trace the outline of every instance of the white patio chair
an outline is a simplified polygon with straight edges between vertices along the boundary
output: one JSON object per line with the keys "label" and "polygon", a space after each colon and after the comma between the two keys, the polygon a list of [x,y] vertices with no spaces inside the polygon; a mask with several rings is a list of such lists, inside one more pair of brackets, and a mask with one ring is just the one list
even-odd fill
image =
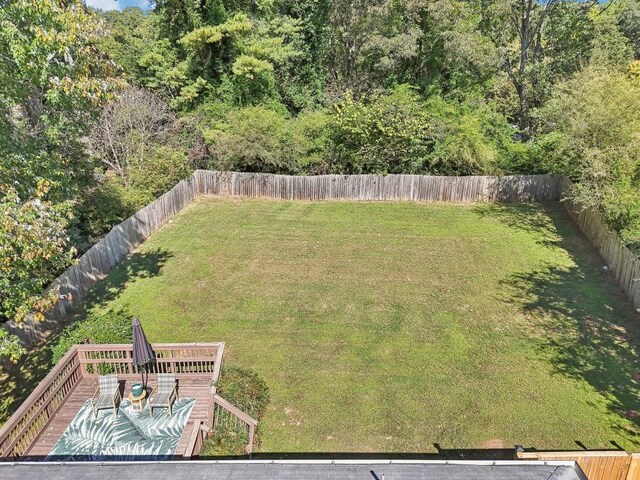
{"label": "white patio chair", "polygon": [[117,409],[120,401],[122,400],[119,386],[119,382],[116,374],[100,375],[98,386],[91,400],[91,405],[93,410],[94,418],[97,418],[97,414],[99,410],[113,408],[114,416],[117,416]]}
{"label": "white patio chair", "polygon": [[150,415],[153,416],[153,408],[167,408],[170,417],[172,414],[172,407],[174,402],[179,399],[177,388],[176,374],[159,374],[157,375],[158,383],[156,390],[152,394],[148,402]]}

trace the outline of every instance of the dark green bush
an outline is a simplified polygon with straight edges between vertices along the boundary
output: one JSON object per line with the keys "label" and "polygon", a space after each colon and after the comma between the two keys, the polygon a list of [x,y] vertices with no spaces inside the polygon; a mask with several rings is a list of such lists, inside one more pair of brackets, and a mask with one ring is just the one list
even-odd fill
{"label": "dark green bush", "polygon": [[492,105],[481,100],[464,104],[437,96],[424,100],[412,85],[402,85],[387,93],[375,93],[366,98],[355,99],[348,93],[335,105],[330,124],[332,134],[333,150],[330,169],[333,173],[346,174],[415,174],[460,175],[495,174],[501,173],[500,162],[507,152],[513,131],[502,116],[495,112]]}
{"label": "dark green bush", "polygon": [[149,199],[148,203],[171,189],[180,181],[189,177],[193,170],[188,161],[186,153],[180,146],[158,146],[151,149],[143,160],[136,160],[129,169],[127,179],[133,189],[138,191]]}
{"label": "dark green bush", "polygon": [[126,188],[118,177],[107,177],[103,182],[83,195],[76,206],[76,220],[73,226],[73,232],[74,241],[80,251],[84,251],[97,242],[113,227],[135,213],[144,206],[153,200],[153,196],[138,189]]}
{"label": "dark green bush", "polygon": [[[216,385],[218,394],[255,419],[260,420],[263,416],[269,401],[269,392],[266,383],[259,374],[249,370],[231,366],[224,366],[220,378]],[[248,442],[247,434],[244,430],[238,431],[228,422],[222,420],[215,429],[206,439],[200,453],[201,456],[236,456],[245,454],[245,448]]]}
{"label": "dark green bush", "polygon": [[61,335],[56,345],[52,346],[52,360],[56,364],[74,344],[81,344],[85,343],[96,344],[111,344],[132,343],[132,317],[127,313],[123,311],[110,311],[102,314],[88,314],[86,318],[66,328]]}

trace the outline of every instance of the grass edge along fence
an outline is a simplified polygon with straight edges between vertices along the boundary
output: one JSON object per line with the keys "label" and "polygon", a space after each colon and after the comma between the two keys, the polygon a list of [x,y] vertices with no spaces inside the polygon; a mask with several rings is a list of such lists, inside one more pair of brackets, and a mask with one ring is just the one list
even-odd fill
{"label": "grass edge along fence", "polygon": [[[447,177],[412,175],[341,175],[295,176],[255,173],[223,172],[196,170],[189,179],[181,181],[169,191],[115,227],[51,284],[51,288],[59,287],[61,292],[73,294],[73,304],[78,305],[95,284],[109,273],[121,259],[136,249],[141,243],[199,195],[242,197],[263,197],[288,200],[412,201],[466,203],[481,202],[513,203],[520,202],[562,201],[572,184],[566,177],[553,175],[485,176]],[[640,261],[605,224],[599,213],[581,208],[569,200],[564,200],[565,208],[577,225],[596,247],[634,306],[640,310]],[[46,312],[44,321],[27,320],[21,326],[8,321],[3,327],[19,336],[23,344],[32,345],[41,341],[65,319],[69,302],[60,301],[52,311]]]}
{"label": "grass edge along fence", "polygon": [[585,209],[579,204],[571,200],[568,195],[573,185],[569,178],[563,177],[560,184],[561,200],[567,212],[574,222],[597,250],[604,261],[608,270],[613,274],[619,285],[637,310],[640,311],[640,258],[627,247],[616,233],[610,230],[601,214],[593,209]]}
{"label": "grass edge along fence", "polygon": [[170,218],[181,210],[199,194],[194,176],[189,179],[181,181],[170,190],[113,228],[105,236],[82,255],[75,264],[66,270],[52,282],[49,288],[59,288],[62,294],[72,293],[73,301],[59,301],[54,308],[45,313],[45,319],[40,321],[29,318],[20,325],[10,321],[4,324],[5,329],[19,337],[22,343],[29,345],[35,345],[44,339],[51,331],[55,331],[66,318],[67,308],[79,304],[95,284],[109,273],[121,259],[133,251],[147,238],[167,222]]}

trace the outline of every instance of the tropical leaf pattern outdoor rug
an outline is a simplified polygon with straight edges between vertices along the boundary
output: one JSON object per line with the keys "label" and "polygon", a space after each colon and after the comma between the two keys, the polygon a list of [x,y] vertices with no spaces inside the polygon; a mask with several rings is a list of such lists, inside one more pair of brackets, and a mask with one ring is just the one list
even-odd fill
{"label": "tropical leaf pattern outdoor rug", "polygon": [[194,404],[195,399],[181,399],[173,405],[173,415],[169,417],[166,409],[156,409],[152,418],[146,408],[143,412],[134,411],[129,400],[123,400],[120,405],[117,418],[111,410],[100,410],[94,420],[90,401],[86,402],[66,429],[45,460],[169,460],[175,452]]}

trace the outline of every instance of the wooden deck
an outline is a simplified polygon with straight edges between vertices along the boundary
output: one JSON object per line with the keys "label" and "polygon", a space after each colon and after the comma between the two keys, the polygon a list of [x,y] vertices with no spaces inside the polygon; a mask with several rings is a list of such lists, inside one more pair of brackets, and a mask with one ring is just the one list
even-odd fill
{"label": "wooden deck", "polygon": [[[97,386],[97,379],[82,379],[61,405],[58,410],[52,417],[46,427],[25,453],[25,459],[42,459],[46,457],[67,427],[87,400],[91,398]],[[211,380],[210,376],[200,378],[185,378],[179,380],[179,394],[181,398],[194,398],[196,401],[175,453],[175,457],[188,456],[188,444],[194,428],[194,421],[205,421],[211,416],[212,402]],[[126,398],[132,383],[139,383],[140,379],[136,376],[136,380],[125,380],[121,382],[123,398]],[[157,380],[151,375],[148,383],[149,387],[154,388]],[[162,410],[160,414],[167,414]]]}
{"label": "wooden deck", "polygon": [[[78,413],[85,402],[94,395],[100,371],[106,371],[117,374],[120,381],[123,398],[131,391],[131,383],[140,382],[140,369],[133,364],[133,353],[131,344],[116,344],[106,345],[82,344],[72,346],[64,356],[52,369],[0,430],[0,460],[41,459],[47,456],[70,423]],[[171,344],[154,344],[155,361],[148,365],[150,373],[148,387],[156,388],[158,374],[175,374],[180,398],[194,398],[195,402],[173,458],[196,458],[206,435],[221,424],[229,425],[248,437],[246,450],[248,455],[252,454],[257,421],[217,394],[215,384],[219,378],[223,360],[224,342],[211,343]]]}

